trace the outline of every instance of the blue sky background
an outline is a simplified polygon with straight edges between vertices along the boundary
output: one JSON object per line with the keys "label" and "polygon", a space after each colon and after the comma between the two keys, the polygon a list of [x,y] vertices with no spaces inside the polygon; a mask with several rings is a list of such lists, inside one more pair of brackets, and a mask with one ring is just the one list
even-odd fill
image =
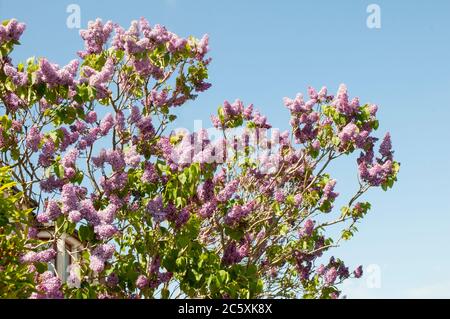
{"label": "blue sky background", "polygon": [[[60,0],[46,1],[0,0],[0,19],[15,17],[27,23],[27,29],[14,55],[17,63],[31,56],[46,56],[53,62],[65,65],[83,45],[77,29],[66,28],[67,6],[72,3],[80,5],[82,28],[86,27],[88,21],[96,18],[109,19],[128,27],[130,21],[145,16],[151,24],[160,23],[181,36],[209,34],[211,51],[210,79],[214,86],[194,102],[180,110],[179,126],[191,128],[195,118],[206,121],[224,99],[240,98],[246,103],[253,103],[268,116],[273,127],[287,128],[289,116],[281,101],[284,96],[292,97],[298,92],[305,92],[308,85],[319,87],[326,85],[334,93],[340,83],[346,83],[352,96],[359,96],[361,101],[379,104],[380,136],[387,130],[391,132],[397,160],[402,163],[399,180],[394,189],[386,193],[373,189],[366,198],[374,204],[372,210],[359,227],[360,233],[334,252],[353,268],[359,264],[379,266],[380,288],[370,288],[370,276],[345,284],[343,288],[349,298],[369,298],[450,297],[450,169],[449,127],[450,107],[450,1],[387,1],[376,0],[331,1],[206,1],[161,0],[157,1],[66,1]],[[353,159],[347,159],[333,167],[338,189],[344,196],[356,189],[356,165]],[[381,9],[381,29],[369,29],[366,25],[367,5],[377,3]]]}

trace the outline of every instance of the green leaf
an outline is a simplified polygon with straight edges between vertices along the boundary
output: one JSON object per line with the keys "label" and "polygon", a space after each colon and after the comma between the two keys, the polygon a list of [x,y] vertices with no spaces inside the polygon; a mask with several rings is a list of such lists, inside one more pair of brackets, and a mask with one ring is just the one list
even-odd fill
{"label": "green leaf", "polygon": [[219,279],[220,285],[228,284],[227,283],[229,282],[230,276],[228,272],[224,270],[219,270],[218,274],[217,275],[218,281]]}
{"label": "green leaf", "polygon": [[181,174],[179,175],[178,176],[178,180],[182,183],[180,184],[185,184],[187,179],[186,174]]}
{"label": "green leaf", "polygon": [[81,225],[78,231],[78,233],[79,239],[82,241],[90,241],[94,239],[94,231],[92,226]]}

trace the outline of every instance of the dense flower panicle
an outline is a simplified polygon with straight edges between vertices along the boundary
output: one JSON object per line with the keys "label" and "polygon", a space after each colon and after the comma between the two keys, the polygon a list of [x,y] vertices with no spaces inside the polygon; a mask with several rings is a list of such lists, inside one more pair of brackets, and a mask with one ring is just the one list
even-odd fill
{"label": "dense flower panicle", "polygon": [[46,263],[51,261],[55,258],[57,254],[55,250],[52,248],[50,248],[43,251],[37,252],[31,251],[26,254],[22,256],[21,261],[25,263],[32,263],[41,262]]}
{"label": "dense flower panicle", "polygon": [[56,256],[57,255],[56,251],[53,248],[49,248],[49,249],[42,251],[38,253],[37,254],[36,260],[40,262],[49,262],[53,260]]}
{"label": "dense flower panicle", "polygon": [[76,147],[80,150],[84,150],[88,147],[92,146],[97,139],[98,139],[101,132],[100,128],[98,127],[94,127],[85,132],[83,132],[84,136],[80,139]]}
{"label": "dense flower panicle", "polygon": [[82,219],[82,215],[80,211],[76,210],[73,210],[69,212],[68,218],[71,222],[76,223],[77,223]]}
{"label": "dense flower panicle", "polygon": [[55,146],[54,142],[51,138],[47,138],[42,148],[42,154],[46,156],[53,156],[54,153],[56,149]]}
{"label": "dense flower panicle", "polygon": [[114,288],[115,287],[118,285],[120,280],[119,279],[118,275],[116,273],[112,273],[104,279],[108,287]]}
{"label": "dense flower panicle", "polygon": [[326,269],[324,265],[322,264],[317,268],[316,273],[321,276],[325,273]]}
{"label": "dense flower panicle", "polygon": [[170,39],[168,43],[168,51],[174,53],[182,50],[185,49],[187,42],[187,40],[179,37],[175,34],[171,33],[169,33]]}
{"label": "dense flower panicle", "polygon": [[97,120],[97,113],[95,111],[91,111],[86,114],[86,116],[85,121],[90,124],[92,124],[96,122]]}
{"label": "dense flower panicle", "polygon": [[232,208],[227,214],[225,218],[225,223],[228,225],[234,225],[238,223],[249,214],[249,210],[242,206],[238,205],[237,205],[232,207]]}
{"label": "dense flower panicle", "polygon": [[158,174],[153,164],[151,163],[145,163],[145,166],[142,177],[142,181],[146,183],[155,183],[158,179]]}
{"label": "dense flower panicle", "polygon": [[50,193],[56,190],[61,189],[65,182],[63,179],[59,179],[57,178],[53,175],[52,174],[49,178],[41,180],[40,182],[40,186],[43,191],[49,193]]}
{"label": "dense flower panicle", "polygon": [[299,204],[300,206],[303,200],[302,194],[296,194],[294,197],[294,201],[295,205],[299,206]]}
{"label": "dense flower panicle", "polygon": [[280,203],[283,203],[285,199],[285,195],[283,191],[281,190],[277,190],[276,192],[275,190],[274,196],[275,200]]}
{"label": "dense flower panicle", "polygon": [[168,95],[166,90],[159,92],[157,90],[153,89],[150,93],[148,100],[152,105],[157,107],[162,106],[167,103],[167,97]]}
{"label": "dense flower panicle", "polygon": [[28,231],[27,237],[30,239],[36,239],[39,232],[39,230],[35,227],[30,227],[29,226]]}
{"label": "dense flower panicle", "polygon": [[155,222],[158,223],[164,221],[167,217],[167,211],[164,207],[163,203],[162,198],[163,197],[159,196],[149,201],[146,207],[146,209],[150,215],[154,218]]}
{"label": "dense flower panicle", "polygon": [[38,162],[41,166],[46,167],[50,166],[52,163],[53,156],[56,149],[55,145],[52,139],[48,138],[45,142],[42,148],[42,153],[39,155]]}
{"label": "dense flower panicle", "polygon": [[61,201],[63,205],[63,212],[69,212],[73,210],[77,210],[79,207],[79,199],[77,195],[77,191],[76,187],[72,184],[65,184],[62,188],[61,197]]}
{"label": "dense flower panicle", "polygon": [[197,194],[199,198],[202,202],[206,202],[212,199],[214,195],[214,184],[212,180],[211,179],[207,179],[202,185],[198,187]]}
{"label": "dense flower panicle", "polygon": [[136,106],[132,106],[131,109],[131,113],[129,119],[130,123],[135,124],[139,122],[142,116],[140,111],[138,107]]}
{"label": "dense flower panicle", "polygon": [[91,255],[90,258],[90,262],[89,266],[93,271],[98,273],[103,271],[103,270],[105,266],[105,261],[98,256],[96,255]]}
{"label": "dense flower panicle", "polygon": [[392,146],[390,134],[388,131],[383,139],[382,144],[381,142],[379,151],[382,156],[387,158],[391,158],[392,157],[392,153],[391,148],[392,150]]}
{"label": "dense flower panicle", "polygon": [[161,261],[161,258],[158,256],[156,256],[152,258],[152,261],[150,265],[148,270],[150,273],[151,274],[155,274],[159,273]]}
{"label": "dense flower panicle", "polygon": [[340,194],[333,191],[336,184],[336,180],[332,179],[328,181],[324,187],[323,192],[323,199],[326,200],[333,200]]}
{"label": "dense flower panicle", "polygon": [[312,219],[307,219],[309,220],[306,220],[303,226],[300,230],[300,237],[304,237],[302,236],[308,237],[312,235],[314,228],[314,221],[310,220]]}
{"label": "dense flower panicle", "polygon": [[198,213],[200,217],[204,218],[208,218],[212,216],[214,212],[217,207],[217,202],[214,200],[211,201],[204,204],[203,204]]}
{"label": "dense flower panicle", "polygon": [[136,124],[140,132],[144,138],[148,138],[154,135],[155,134],[155,130],[153,125],[152,120],[150,116],[142,116],[138,122]]}
{"label": "dense flower panicle", "polygon": [[109,239],[115,235],[118,231],[118,230],[114,225],[108,224],[101,224],[94,227],[94,231],[97,236],[100,240],[105,240]]}
{"label": "dense flower panicle", "polygon": [[70,180],[71,179],[75,177],[76,175],[76,171],[74,168],[70,167],[69,167],[64,169],[64,177]]}
{"label": "dense flower panicle", "polygon": [[158,282],[161,283],[165,283],[169,282],[172,278],[173,277],[173,273],[171,272],[165,272],[163,273],[159,273],[158,276]]}
{"label": "dense flower panicle", "polygon": [[266,129],[270,129],[271,127],[271,126],[267,121],[267,117],[262,115],[257,111],[256,110],[253,114],[253,118],[252,121],[258,129],[259,128]]}
{"label": "dense flower panicle", "polygon": [[359,104],[357,100],[352,101],[352,103],[349,102],[349,99],[346,85],[342,84],[341,84],[339,88],[335,99],[332,103],[332,105],[336,106],[337,110],[342,113],[349,116],[354,115],[358,110]]}
{"label": "dense flower panicle", "polygon": [[353,123],[350,123],[346,125],[338,135],[339,138],[342,144],[345,145],[350,142],[354,141],[359,131],[358,127]]}
{"label": "dense flower panicle", "polygon": [[112,127],[114,126],[114,120],[112,114],[109,113],[101,120],[100,125],[100,133],[103,135],[107,135]]}
{"label": "dense flower panicle", "polygon": [[222,128],[222,124],[219,118],[219,117],[212,115],[210,117],[212,125],[216,128]]}
{"label": "dense flower panicle", "polygon": [[111,259],[115,251],[115,249],[114,245],[110,244],[102,244],[98,246],[91,252],[90,263],[90,267],[93,271],[98,272],[102,272],[105,266],[105,262]]}
{"label": "dense flower panicle", "polygon": [[26,105],[26,102],[20,98],[15,93],[11,92],[7,92],[4,96],[4,99],[5,105],[10,112],[14,112],[18,110],[20,108]]}
{"label": "dense flower panicle", "polygon": [[15,68],[8,64],[4,64],[6,65],[2,68],[6,76],[10,77],[12,82],[17,86],[23,86],[27,85],[28,81],[28,77],[26,72],[20,72]]}
{"label": "dense flower panicle", "polygon": [[93,164],[97,167],[102,167],[106,163],[110,164],[113,170],[116,171],[120,171],[126,166],[126,162],[124,156],[124,155],[121,151],[117,150],[106,150],[102,149],[100,153],[97,157],[93,157],[92,160]]}
{"label": "dense flower panicle", "polygon": [[75,83],[74,81],[77,73],[79,64],[78,60],[73,60],[68,64],[61,69],[60,69],[58,65],[50,63],[46,58],[42,58],[39,62],[39,70],[37,76],[38,80],[49,85],[51,87],[59,85],[67,85],[71,86]]}
{"label": "dense flower panicle", "polygon": [[81,279],[82,281],[81,274],[81,270],[79,265],[75,263],[74,263],[69,266],[69,274],[66,281],[69,288],[80,288],[81,284]]}
{"label": "dense flower panicle", "polygon": [[85,51],[79,52],[80,57],[85,57],[86,55],[95,53],[97,54],[101,52],[104,46],[108,40],[114,28],[114,24],[110,21],[107,21],[104,25],[100,19],[96,19],[95,21],[89,21],[88,25],[88,29],[84,30],[80,30],[80,35],[84,41],[85,45]]}
{"label": "dense flower panicle", "polygon": [[50,221],[56,220],[62,213],[61,209],[59,206],[57,201],[53,200],[48,200],[44,213],[38,214],[37,219],[39,222],[46,223]]}
{"label": "dense flower panicle", "polygon": [[112,175],[113,176],[108,177],[102,176],[100,179],[100,185],[103,189],[105,193],[105,195],[109,196],[114,192],[118,190],[122,190],[126,185],[128,181],[128,177],[127,173],[123,172],[117,172]]}
{"label": "dense flower panicle", "polygon": [[369,105],[369,112],[371,116],[376,116],[377,110],[378,112],[378,106],[374,104],[370,104],[372,105]]}
{"label": "dense flower panicle", "polygon": [[286,97],[283,99],[284,103],[284,104],[291,112],[292,113],[299,113],[299,114],[303,113],[307,113],[311,111],[312,109],[312,105],[310,104],[306,105],[302,94],[298,93],[295,98],[296,99],[291,99]]}
{"label": "dense flower panicle", "polygon": [[139,164],[141,160],[141,156],[140,155],[137,151],[135,146],[131,146],[125,153],[124,156],[124,160],[126,164],[134,168],[136,168]]}
{"label": "dense flower panicle", "polygon": [[91,199],[85,199],[80,201],[79,205],[79,209],[78,209],[81,214],[81,216],[90,222],[94,225],[98,225],[100,222],[97,212],[94,207]]}
{"label": "dense flower panicle", "polygon": [[224,202],[230,199],[236,191],[238,187],[239,183],[239,180],[232,180],[226,185],[224,189],[219,192],[217,196],[217,200],[220,202]]}
{"label": "dense flower panicle", "polygon": [[386,181],[388,177],[392,172],[392,161],[388,160],[383,164],[376,163],[368,167],[366,162],[361,162],[358,167],[359,173],[362,180],[367,182],[373,186],[379,186]]}
{"label": "dense flower panicle", "polygon": [[22,123],[16,120],[14,120],[11,122],[11,126],[12,130],[19,133],[22,132],[23,125],[22,124]]}
{"label": "dense flower panicle", "polygon": [[37,292],[33,293],[30,298],[33,299],[63,299],[63,294],[61,288],[62,284],[60,279],[50,271],[46,271],[38,276],[38,285],[36,286]]}
{"label": "dense flower panicle", "polygon": [[158,141],[157,145],[158,147],[161,151],[164,158],[169,161],[172,159],[173,148],[171,144],[169,139],[165,137],[161,137]]}
{"label": "dense flower panicle", "polygon": [[176,214],[175,218],[171,218],[175,223],[175,227],[178,228],[180,228],[188,222],[190,215],[190,213],[188,209],[184,208]]}
{"label": "dense flower panicle", "polygon": [[96,89],[97,98],[103,98],[107,97],[110,93],[108,89],[108,84],[112,79],[114,75],[115,68],[114,61],[109,57],[100,71],[97,71],[88,66],[83,66],[82,71],[83,76],[80,80],[81,83],[87,83]]}
{"label": "dense flower panicle", "polygon": [[307,89],[309,97],[312,100],[316,100],[316,102],[319,98],[319,96],[315,88],[314,88],[310,86]]}
{"label": "dense flower panicle", "polygon": [[337,270],[335,267],[331,267],[331,268],[325,271],[324,276],[324,281],[325,285],[330,285],[334,284],[336,280],[338,275]]}
{"label": "dense flower panicle", "polygon": [[208,34],[205,34],[198,43],[197,48],[197,57],[202,60],[209,51],[209,38]]}
{"label": "dense flower panicle", "polygon": [[66,168],[73,167],[71,168],[75,167],[76,161],[79,155],[79,150],[74,148],[74,149],[69,150],[62,159],[61,161],[61,165]]}
{"label": "dense flower panicle", "polygon": [[75,131],[71,133],[65,128],[64,127],[60,129],[60,131],[62,135],[62,139],[60,142],[59,148],[61,151],[65,151],[67,148],[69,146],[77,142],[77,141],[79,137],[79,133],[76,131]]}
{"label": "dense flower panicle", "polygon": [[231,104],[227,101],[225,100],[223,104],[223,108],[225,119],[234,117],[232,116],[237,116],[241,114],[244,110],[244,106],[242,102],[242,101],[238,100],[235,100],[233,104]]}
{"label": "dense flower panicle", "polygon": [[32,126],[29,131],[26,138],[26,146],[32,150],[33,152],[37,152],[38,150],[39,144],[41,140],[42,136],[39,130],[36,126]]}
{"label": "dense flower panicle", "polygon": [[98,155],[99,156],[96,156],[92,157],[92,162],[94,165],[95,166],[99,168],[103,167],[107,160],[107,151],[104,149],[102,149]]}
{"label": "dense flower panicle", "polygon": [[242,113],[245,120],[252,120],[253,118],[253,114],[254,108],[253,104],[250,104],[244,109]]}
{"label": "dense flower panicle", "polygon": [[328,96],[327,95],[327,87],[323,86],[325,87],[322,87],[320,91],[318,93],[318,100],[322,102],[326,100]]}
{"label": "dense flower panicle", "polygon": [[111,150],[106,152],[106,162],[109,163],[114,171],[119,171],[121,170],[125,167],[126,163],[124,158],[123,153],[118,150]]}
{"label": "dense flower panicle", "polygon": [[222,263],[226,265],[231,265],[237,263],[239,263],[243,258],[239,252],[235,242],[232,242],[225,248],[224,253],[222,259]]}
{"label": "dense flower panicle", "polygon": [[125,129],[126,122],[124,113],[122,111],[118,111],[115,116],[114,123],[115,128],[118,133],[123,132]]}
{"label": "dense flower panicle", "polygon": [[353,273],[356,279],[357,278],[361,278],[363,274],[363,268],[361,265],[359,266],[355,269]]}
{"label": "dense flower panicle", "polygon": [[20,23],[15,19],[11,19],[6,26],[0,24],[0,45],[4,44],[3,43],[11,41],[11,40],[18,41],[26,28],[26,26],[24,23]]}
{"label": "dense flower panicle", "polygon": [[149,281],[147,277],[143,275],[139,275],[136,281],[136,287],[140,289],[143,289],[147,287],[149,283]]}
{"label": "dense flower panicle", "polygon": [[98,211],[98,215],[100,220],[105,223],[110,224],[114,221],[118,207],[114,204],[109,204],[105,209]]}

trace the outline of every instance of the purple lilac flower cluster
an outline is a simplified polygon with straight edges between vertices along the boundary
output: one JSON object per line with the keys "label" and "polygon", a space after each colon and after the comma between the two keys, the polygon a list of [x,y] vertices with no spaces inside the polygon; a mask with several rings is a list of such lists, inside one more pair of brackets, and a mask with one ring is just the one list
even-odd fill
{"label": "purple lilac flower cluster", "polygon": [[58,65],[50,63],[47,59],[43,58],[39,62],[39,69],[37,75],[38,82],[46,83],[49,87],[53,87],[59,85],[68,86],[72,86],[76,83],[75,78],[77,74],[79,64],[79,60],[73,60],[67,65],[60,69]]}
{"label": "purple lilac flower cluster", "polygon": [[7,42],[12,41],[18,41],[25,30],[27,26],[23,23],[19,23],[16,19],[11,19],[6,26],[0,24],[0,45]]}
{"label": "purple lilac flower cluster", "polygon": [[55,275],[50,271],[46,271],[38,276],[38,283],[36,287],[37,291],[31,295],[30,299],[61,299],[64,297],[61,290],[62,286],[61,280]]}
{"label": "purple lilac flower cluster", "polygon": [[102,244],[98,246],[91,252],[90,263],[89,267],[94,271],[98,273],[102,272],[103,271],[105,267],[105,263],[112,258],[115,251],[115,248],[113,244]]}
{"label": "purple lilac flower cluster", "polygon": [[32,263],[41,262],[46,263],[51,261],[54,260],[57,254],[55,250],[52,248],[51,248],[38,252],[30,251],[21,258],[22,262],[27,263]]}

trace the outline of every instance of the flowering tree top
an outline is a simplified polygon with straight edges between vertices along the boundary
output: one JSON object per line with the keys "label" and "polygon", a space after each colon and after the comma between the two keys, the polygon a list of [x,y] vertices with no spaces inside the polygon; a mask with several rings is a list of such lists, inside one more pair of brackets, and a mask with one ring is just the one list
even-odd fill
{"label": "flowering tree top", "polygon": [[[9,199],[33,209],[16,214],[3,213],[0,224],[13,236],[0,237],[2,241],[15,240],[15,254],[1,263],[0,276],[26,271],[30,284],[21,297],[43,298],[66,297],[89,298],[123,298],[180,297],[239,298],[274,297],[337,298],[340,293],[337,285],[351,276],[361,277],[362,267],[350,271],[339,258],[324,259],[323,253],[352,237],[358,223],[370,209],[370,204],[358,200],[372,187],[391,188],[396,180],[399,164],[394,160],[390,135],[386,133],[377,150],[377,106],[349,98],[346,86],[341,84],[335,97],[324,87],[318,91],[310,87],[305,97],[299,93],[294,99],[284,98],[284,104],[290,111],[290,131],[279,132],[252,104],[245,106],[242,101],[224,102],[211,118],[213,127],[196,132],[168,131],[166,126],[177,124],[173,108],[180,107],[211,86],[208,82],[208,36],[182,38],[158,24],[152,26],[144,19],[133,21],[128,29],[97,19],[79,33],[86,44],[76,59],[61,67],[43,58],[33,58],[15,65],[9,55],[19,41],[26,26],[13,19],[0,25],[0,138],[1,166],[7,167],[5,173],[20,192]],[[328,171],[330,162],[355,152],[360,153],[355,166],[358,170],[357,190],[344,207],[335,211],[336,181]],[[63,236],[76,233],[83,243],[81,250],[74,253],[67,282],[46,269],[46,264],[55,258],[54,244]],[[38,223],[55,226],[51,238],[43,242],[36,239]],[[328,228],[341,224],[341,235],[333,239]],[[1,293],[13,295],[16,287],[12,284]],[[5,228],[13,224],[25,226]],[[22,269],[12,267],[19,262]]]}

